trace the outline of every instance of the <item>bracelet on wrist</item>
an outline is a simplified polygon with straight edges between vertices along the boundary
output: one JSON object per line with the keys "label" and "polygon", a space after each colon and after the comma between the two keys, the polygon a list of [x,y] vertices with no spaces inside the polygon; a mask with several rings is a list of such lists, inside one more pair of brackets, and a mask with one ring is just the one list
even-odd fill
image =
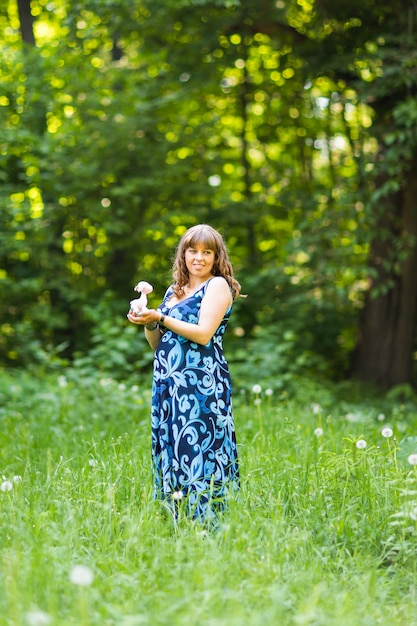
{"label": "bracelet on wrist", "polygon": [[159,324],[162,324],[163,326],[164,322],[166,316],[163,314],[162,313],[159,321]]}
{"label": "bracelet on wrist", "polygon": [[150,331],[153,331],[157,329],[158,325],[156,322],[155,324],[151,325],[145,325],[145,328]]}

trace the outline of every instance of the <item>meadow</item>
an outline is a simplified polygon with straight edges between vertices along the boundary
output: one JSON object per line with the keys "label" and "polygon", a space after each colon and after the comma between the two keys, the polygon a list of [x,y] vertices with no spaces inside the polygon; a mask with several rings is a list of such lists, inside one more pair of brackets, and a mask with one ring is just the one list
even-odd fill
{"label": "meadow", "polygon": [[161,506],[153,501],[150,459],[150,376],[139,383],[121,383],[109,378],[68,370],[51,374],[3,371],[0,375],[0,486],[0,626],[186,626],[360,626],[417,624],[417,398],[406,386],[383,395],[348,383],[335,385],[300,379],[287,391],[273,389],[256,380],[242,389],[235,383],[234,405],[240,456],[242,488],[215,532],[181,517],[175,525]]}

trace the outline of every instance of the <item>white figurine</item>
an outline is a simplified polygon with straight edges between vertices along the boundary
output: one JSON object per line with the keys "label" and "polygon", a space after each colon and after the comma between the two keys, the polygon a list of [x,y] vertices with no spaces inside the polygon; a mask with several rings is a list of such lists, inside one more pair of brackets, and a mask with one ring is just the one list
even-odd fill
{"label": "white figurine", "polygon": [[142,312],[147,310],[147,295],[153,291],[153,286],[145,281],[140,281],[134,288],[134,290],[140,293],[140,297],[131,301],[130,302],[130,311],[139,316]]}

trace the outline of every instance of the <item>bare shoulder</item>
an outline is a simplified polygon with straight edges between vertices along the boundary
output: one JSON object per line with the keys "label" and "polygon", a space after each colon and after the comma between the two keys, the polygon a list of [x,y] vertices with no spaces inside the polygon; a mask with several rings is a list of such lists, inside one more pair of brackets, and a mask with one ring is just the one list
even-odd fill
{"label": "bare shoulder", "polygon": [[215,291],[229,291],[230,289],[228,284],[225,278],[221,276],[216,276],[209,280],[208,289]]}
{"label": "bare shoulder", "polygon": [[231,291],[229,285],[224,277],[220,276],[214,276],[209,282],[206,293],[209,297],[219,298],[227,302],[232,301]]}

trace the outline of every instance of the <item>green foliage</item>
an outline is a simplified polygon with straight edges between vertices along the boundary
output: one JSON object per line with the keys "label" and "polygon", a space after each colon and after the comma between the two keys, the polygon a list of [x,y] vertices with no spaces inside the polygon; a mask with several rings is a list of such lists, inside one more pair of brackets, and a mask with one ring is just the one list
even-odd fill
{"label": "green foliage", "polygon": [[[181,517],[176,527],[158,504],[153,502],[150,463],[150,379],[136,385],[116,383],[111,377],[72,368],[47,376],[0,372],[0,407],[1,429],[0,552],[4,580],[0,590],[0,623],[12,626],[48,624],[113,625],[150,624],[184,626],[194,619],[201,625],[247,626],[282,623],[292,626],[315,623],[326,626],[335,624],[401,626],[416,611],[415,595],[404,592],[414,586],[416,532],[416,466],[400,459],[400,450],[406,445],[408,456],[416,453],[417,398],[410,395],[405,406],[363,387],[320,385],[307,378],[290,394],[269,395],[255,387],[235,396],[235,413],[241,465],[242,491],[225,515],[219,530],[214,533]],[[82,586],[70,579],[74,566],[85,566],[93,578]],[[384,438],[381,430],[389,425],[394,434]]]}
{"label": "green foliage", "polygon": [[[209,222],[223,231],[248,303],[237,307],[234,323],[250,340],[254,363],[262,367],[263,329],[271,322],[275,356],[267,356],[264,367],[281,377],[285,369],[294,373],[315,367],[336,377],[347,371],[355,335],[354,328],[374,271],[379,295],[393,288],[392,271],[398,273],[415,242],[412,237],[399,235],[398,225],[381,228],[379,215],[390,214],[392,198],[406,186],[416,152],[415,119],[416,56],[410,30],[408,5],[345,3],[206,0],[117,2],[56,0],[53,11],[46,0],[30,4],[35,22],[35,47],[22,46],[16,4],[10,0],[0,12],[0,35],[4,51],[0,63],[0,106],[1,136],[0,163],[0,268],[1,363],[24,365],[77,359],[105,371],[106,348],[112,351],[111,361],[121,377],[132,370],[131,355],[124,329],[117,334],[112,319],[124,306],[137,279],[151,280],[161,297],[169,281],[173,250],[185,227],[197,222]],[[370,242],[389,236],[393,253],[385,256],[384,272],[368,267]],[[108,305],[99,324],[90,322],[90,312],[104,295]]]}
{"label": "green foliage", "polygon": [[87,351],[84,345],[81,353],[75,355],[74,365],[78,370],[82,370],[86,376],[94,375],[98,372],[103,376],[112,376],[120,380],[124,380],[128,377],[132,377],[145,369],[149,371],[153,358],[153,352],[149,347],[142,330],[129,324],[126,320],[125,315],[116,315],[109,317],[105,301],[87,310],[87,317],[92,326],[90,347]]}

